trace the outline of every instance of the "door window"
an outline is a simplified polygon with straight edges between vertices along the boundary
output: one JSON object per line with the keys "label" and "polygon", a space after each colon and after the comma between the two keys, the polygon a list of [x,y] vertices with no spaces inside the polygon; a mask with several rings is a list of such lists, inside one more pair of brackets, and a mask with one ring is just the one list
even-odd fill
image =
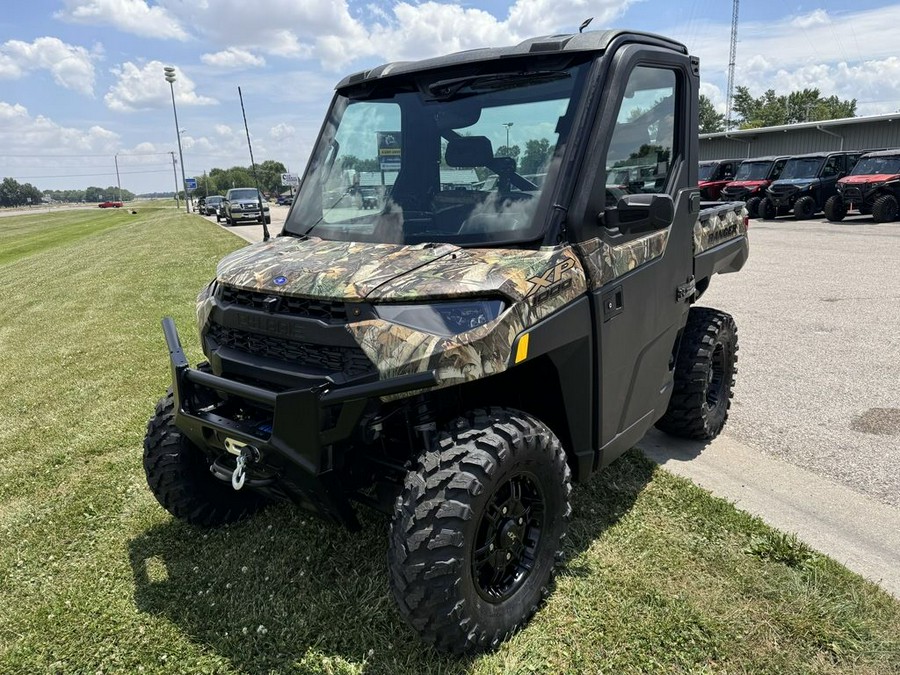
{"label": "door window", "polygon": [[672,161],[676,122],[675,90],[676,78],[673,70],[638,65],[631,73],[618,115],[605,161],[607,180],[607,204],[626,194],[664,192]]}

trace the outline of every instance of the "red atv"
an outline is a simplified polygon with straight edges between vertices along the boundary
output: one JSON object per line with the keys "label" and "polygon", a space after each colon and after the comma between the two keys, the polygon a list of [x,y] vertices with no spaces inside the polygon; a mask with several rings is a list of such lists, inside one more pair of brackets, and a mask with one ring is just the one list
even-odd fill
{"label": "red atv", "polygon": [[850,210],[857,209],[863,215],[871,214],[875,223],[895,221],[898,216],[898,202],[900,202],[900,150],[895,149],[868,153],[862,156],[849,174],[837,182],[837,194],[829,198],[824,207],[825,216],[829,221],[836,222],[843,220]]}
{"label": "red atv", "polygon": [[744,160],[740,165],[733,181],[725,185],[720,194],[720,198],[724,201],[744,201],[749,217],[756,218],[759,214],[759,204],[764,197],[766,188],[774,181],[778,179],[785,164],[790,157],[762,157],[753,159]]}
{"label": "red atv", "polygon": [[699,162],[698,181],[698,186],[700,190],[701,199],[707,201],[718,201],[723,187],[734,179],[735,173],[742,160],[733,159],[725,160],[711,160]]}

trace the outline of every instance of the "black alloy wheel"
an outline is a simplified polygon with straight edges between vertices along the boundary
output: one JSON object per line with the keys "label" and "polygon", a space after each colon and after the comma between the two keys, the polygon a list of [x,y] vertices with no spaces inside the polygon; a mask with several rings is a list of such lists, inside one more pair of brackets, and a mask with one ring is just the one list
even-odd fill
{"label": "black alloy wheel", "polygon": [[495,492],[481,516],[472,553],[472,573],[476,589],[481,597],[491,603],[499,603],[509,598],[520,588],[534,568],[536,555],[540,545],[545,512],[545,501],[535,478],[525,472],[509,479]]}

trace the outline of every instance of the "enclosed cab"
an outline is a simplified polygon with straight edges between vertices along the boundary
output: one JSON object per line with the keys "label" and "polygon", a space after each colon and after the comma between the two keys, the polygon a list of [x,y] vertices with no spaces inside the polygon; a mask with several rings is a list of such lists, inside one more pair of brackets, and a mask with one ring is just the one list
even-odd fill
{"label": "enclosed cab", "polygon": [[721,160],[711,160],[700,162],[698,170],[698,186],[702,200],[715,201],[720,199],[721,190],[734,179],[737,170],[742,161],[738,159],[725,159]]}
{"label": "enclosed cab", "polygon": [[[739,271],[750,254],[742,202],[703,208],[697,184],[699,64],[677,41],[643,33],[608,31],[530,39],[516,46],[468,51],[436,59],[386,64],[341,80],[280,236],[237,251],[220,261],[214,278],[197,299],[196,322],[206,363],[190,367],[171,318],[163,321],[173,383],[148,424],[144,460],[148,483],[162,506],[181,519],[206,527],[230,523],[279,498],[353,529],[361,505],[383,510],[391,519],[388,550],[390,585],[400,613],[427,643],[456,652],[489,649],[525,624],[547,594],[571,512],[570,487],[615,460],[655,425],[678,436],[709,441],[721,431],[728,417],[736,359],[736,326],[728,313],[694,305],[716,274]],[[360,184],[345,172],[361,165],[377,174],[379,198],[374,204],[353,199]],[[532,150],[527,161],[498,155],[510,124]],[[628,168],[627,191],[611,195],[608,177]]]}
{"label": "enclosed cab", "polygon": [[771,183],[779,178],[788,157],[764,157],[744,160],[739,167],[734,180],[726,185],[721,191],[720,198],[726,201],[743,201],[750,217],[755,219],[758,215],[758,208],[760,203],[765,196],[765,190]]}
{"label": "enclosed cab", "polygon": [[759,205],[759,215],[764,219],[771,219],[791,213],[798,219],[810,219],[823,210],[825,204],[830,197],[837,193],[837,181],[849,173],[862,153],[858,151],[852,152],[841,151],[804,154],[791,157],[786,163],[778,180],[773,181],[766,190],[766,196]]}
{"label": "enclosed cab", "polygon": [[840,179],[837,183],[837,194],[830,197],[824,206],[825,216],[831,221],[837,222],[843,219],[850,210],[857,210],[861,214],[871,214],[875,222],[890,222],[898,218],[898,202],[900,202],[900,148],[864,154],[859,160],[848,176]]}

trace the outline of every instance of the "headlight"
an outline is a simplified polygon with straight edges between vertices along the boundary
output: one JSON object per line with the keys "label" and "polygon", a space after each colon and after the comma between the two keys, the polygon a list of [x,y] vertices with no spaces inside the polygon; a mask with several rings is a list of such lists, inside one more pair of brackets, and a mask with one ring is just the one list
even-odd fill
{"label": "headlight", "polygon": [[797,189],[800,191],[808,190],[816,186],[815,185],[814,183],[807,183],[809,184],[805,184],[797,185]]}
{"label": "headlight", "polygon": [[473,301],[437,303],[426,305],[381,305],[376,307],[376,313],[380,318],[421,331],[448,337],[471,330],[494,320],[503,312],[505,305],[502,300],[477,300]]}
{"label": "headlight", "polygon": [[878,182],[870,183],[868,187],[870,188],[868,189],[875,189],[880,187],[884,185],[887,181],[880,181]]}

